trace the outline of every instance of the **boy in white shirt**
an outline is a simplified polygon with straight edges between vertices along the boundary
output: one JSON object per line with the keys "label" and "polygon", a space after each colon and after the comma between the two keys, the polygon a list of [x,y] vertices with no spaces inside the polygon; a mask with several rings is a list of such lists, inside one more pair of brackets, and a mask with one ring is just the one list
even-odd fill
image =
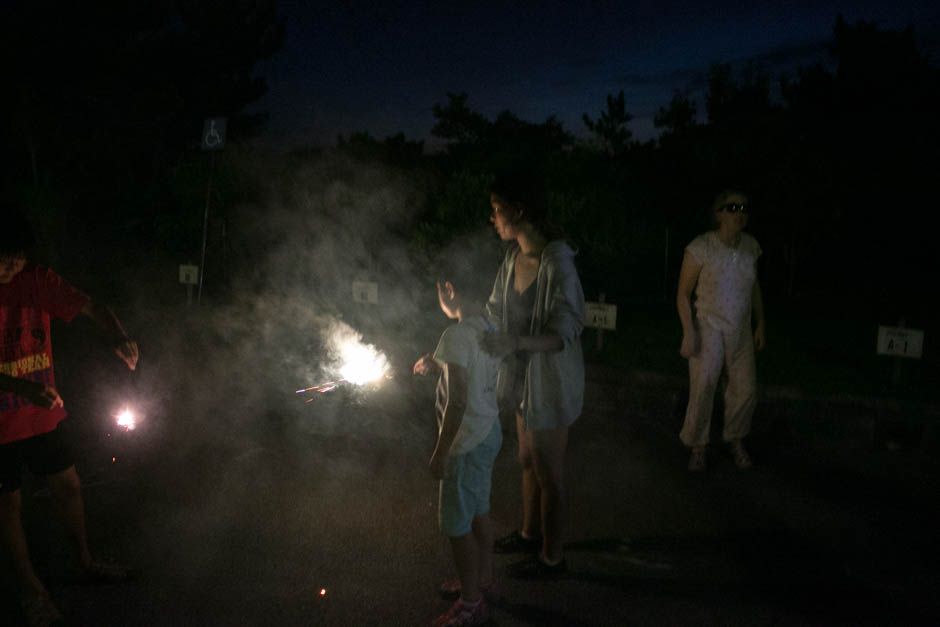
{"label": "boy in white shirt", "polygon": [[[482,594],[492,592],[493,580],[492,544],[493,534],[489,511],[493,465],[502,441],[497,405],[496,384],[500,361],[483,350],[480,343],[485,333],[493,331],[486,318],[481,298],[474,292],[473,278],[464,281],[456,279],[440,281],[437,286],[439,304],[446,316],[459,322],[446,328],[433,355],[425,354],[414,365],[415,374],[440,373],[436,396],[439,436],[430,464],[431,474],[440,480],[439,520],[442,531],[449,537],[460,581],[445,582],[441,587],[442,596],[460,595],[450,610],[434,621],[433,625],[476,625],[488,621],[489,610]],[[480,285],[480,294],[485,295],[488,286]]]}

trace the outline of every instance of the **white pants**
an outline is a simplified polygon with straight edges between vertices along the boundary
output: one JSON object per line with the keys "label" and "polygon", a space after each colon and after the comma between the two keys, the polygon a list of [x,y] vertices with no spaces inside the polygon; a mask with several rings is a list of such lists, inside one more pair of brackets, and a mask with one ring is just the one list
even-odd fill
{"label": "white pants", "polygon": [[727,372],[727,385],[724,390],[725,410],[723,432],[723,440],[728,441],[744,438],[750,431],[751,421],[757,400],[756,372],[754,350],[750,321],[729,333],[717,330],[704,323],[696,322],[700,341],[700,350],[689,359],[690,384],[689,403],[680,436],[681,441],[689,447],[700,447],[708,444],[711,417],[713,410],[715,392],[723,369]]}

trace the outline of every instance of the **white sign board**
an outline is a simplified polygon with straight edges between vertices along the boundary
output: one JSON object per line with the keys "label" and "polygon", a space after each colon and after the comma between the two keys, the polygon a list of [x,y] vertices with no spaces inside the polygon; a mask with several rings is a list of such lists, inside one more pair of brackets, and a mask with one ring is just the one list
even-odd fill
{"label": "white sign board", "polygon": [[198,283],[199,271],[198,266],[192,265],[179,265],[179,281],[181,284],[194,285]]}
{"label": "white sign board", "polygon": [[598,302],[585,302],[585,326],[588,327],[606,330],[615,330],[616,326],[616,322],[617,308],[615,304],[602,303]]}
{"label": "white sign board", "polygon": [[201,147],[203,151],[221,150],[225,144],[227,125],[227,118],[209,118],[204,121],[204,127],[201,140]]}
{"label": "white sign board", "polygon": [[895,327],[879,326],[877,344],[877,355],[889,355],[914,358],[921,358],[922,354],[924,334],[923,330]]}
{"label": "white sign board", "polygon": [[352,281],[353,300],[358,303],[378,304],[378,284],[374,282],[364,281]]}

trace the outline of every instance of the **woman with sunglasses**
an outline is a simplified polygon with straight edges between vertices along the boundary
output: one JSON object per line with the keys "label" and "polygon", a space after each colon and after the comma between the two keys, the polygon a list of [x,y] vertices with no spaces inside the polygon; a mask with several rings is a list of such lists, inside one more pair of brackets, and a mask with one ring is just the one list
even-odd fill
{"label": "woman with sunglasses", "polygon": [[[765,343],[765,324],[763,302],[757,275],[757,261],[762,251],[756,239],[743,231],[748,221],[748,199],[742,191],[731,189],[718,194],[710,210],[716,228],[697,237],[686,248],[679,278],[677,306],[683,330],[680,354],[689,361],[690,383],[689,401],[680,439],[691,450],[688,471],[699,472],[706,468],[706,451],[715,392],[723,369],[728,377],[724,393],[725,408],[723,438],[729,444],[735,464],[740,468],[750,468],[751,460],[742,442],[749,432],[757,397],[755,362],[755,349],[761,350]],[[752,311],[757,328],[752,331]]]}

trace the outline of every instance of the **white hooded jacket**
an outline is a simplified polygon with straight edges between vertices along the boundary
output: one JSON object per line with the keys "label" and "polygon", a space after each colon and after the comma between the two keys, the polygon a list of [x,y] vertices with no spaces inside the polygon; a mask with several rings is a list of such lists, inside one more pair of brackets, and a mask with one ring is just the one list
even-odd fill
{"label": "white hooded jacket", "polygon": [[[564,341],[562,350],[555,352],[532,352],[526,368],[523,412],[524,425],[529,429],[557,428],[570,425],[580,416],[583,406],[584,384],[584,364],[580,338],[584,322],[584,295],[574,263],[575,250],[563,240],[555,240],[546,245],[542,252],[536,280],[536,292],[530,330],[531,335],[557,335]],[[512,284],[514,262],[520,248],[516,242],[507,250],[487,305],[490,322],[506,333],[509,324],[508,311],[505,306]],[[506,373],[501,370],[499,386],[501,390],[508,384]]]}

